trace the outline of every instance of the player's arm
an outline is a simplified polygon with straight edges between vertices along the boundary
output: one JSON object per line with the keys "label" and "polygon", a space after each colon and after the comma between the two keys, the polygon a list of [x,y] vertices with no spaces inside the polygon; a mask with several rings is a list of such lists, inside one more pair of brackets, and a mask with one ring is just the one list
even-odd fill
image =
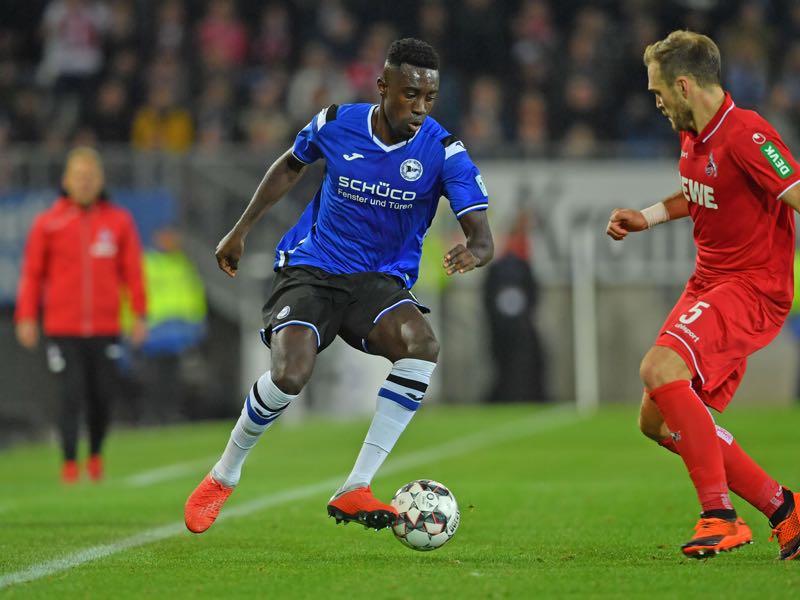
{"label": "player's arm", "polygon": [[680,190],[672,195],[653,205],[642,210],[622,208],[615,208],[612,212],[607,227],[606,233],[615,240],[622,240],[631,232],[643,231],[663,222],[682,218],[689,215],[688,202]]}
{"label": "player's arm", "polygon": [[800,184],[796,184],[787,190],[780,196],[780,200],[792,207],[795,211],[800,212]]}
{"label": "player's arm", "polygon": [[465,244],[458,244],[445,254],[443,265],[448,276],[457,273],[464,273],[486,264],[493,258],[494,248],[493,240],[486,210],[476,210],[465,214],[458,220],[466,238]]}
{"label": "player's arm", "polygon": [[307,165],[294,156],[290,148],[270,166],[245,210],[230,232],[224,236],[217,246],[215,254],[219,267],[231,277],[235,276],[238,267],[238,263],[244,251],[244,240],[253,224],[272,206],[280,200],[288,191],[292,189],[305,171]]}

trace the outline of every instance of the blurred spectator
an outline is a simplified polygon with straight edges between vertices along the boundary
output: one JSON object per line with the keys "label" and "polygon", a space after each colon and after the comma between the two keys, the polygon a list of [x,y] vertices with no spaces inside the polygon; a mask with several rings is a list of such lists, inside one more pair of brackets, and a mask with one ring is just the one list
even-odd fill
{"label": "blurred spectator", "polygon": [[109,5],[108,29],[106,35],[105,46],[107,54],[114,54],[118,49],[130,47],[136,47],[139,37],[137,17],[133,0],[113,0]]}
{"label": "blurred spectator", "polygon": [[259,27],[251,45],[251,56],[254,62],[261,66],[278,67],[286,65],[290,58],[293,48],[292,31],[289,12],[285,4],[277,2],[273,2],[266,5],[262,10],[259,22]]}
{"label": "blurred spectator", "polygon": [[519,13],[511,19],[511,28],[513,39],[511,52],[518,68],[519,83],[523,88],[542,90],[547,86],[551,70],[552,56],[557,49],[558,37],[556,29],[552,20],[549,6],[545,0],[526,0],[522,5]]}
{"label": "blurred spectator", "polygon": [[317,23],[321,39],[326,47],[330,50],[334,61],[340,62],[355,55],[360,37],[358,33],[358,24],[354,17],[347,9],[340,0],[329,0],[320,4],[317,14]]}
{"label": "blurred spectator", "polygon": [[[387,5],[360,0],[302,1],[270,0],[262,5],[248,0],[160,0],[157,4],[132,0],[38,0],[28,21],[14,14],[0,24],[0,112],[11,121],[9,136],[14,141],[21,133],[57,148],[78,133],[95,131],[93,109],[100,78],[122,82],[131,107],[141,106],[154,80],[171,85],[175,102],[196,116],[208,81],[223,75],[234,88],[229,108],[237,113],[249,103],[248,87],[266,71],[292,74],[281,82],[281,111],[290,115],[292,129],[311,113],[330,102],[373,101],[374,80],[381,67],[379,56],[386,39],[408,30],[438,47],[448,70],[442,81],[436,117],[447,127],[471,122],[475,138],[486,139],[485,152],[503,152],[505,137],[520,135],[503,122],[504,135],[494,136],[494,124],[476,123],[465,84],[483,73],[497,79],[502,98],[531,91],[542,95],[549,121],[545,130],[548,144],[562,140],[569,130],[579,139],[587,126],[598,142],[623,141],[622,148],[648,148],[647,153],[672,155],[672,145],[663,143],[663,128],[651,130],[640,109],[644,77],[641,52],[660,32],[677,26],[717,34],[728,60],[723,66],[723,78],[741,106],[797,113],[770,90],[779,82],[792,99],[797,97],[793,45],[800,32],[800,2],[677,0],[666,3],[655,0],[587,1],[524,0],[497,3],[490,0],[419,0],[401,15]],[[200,126],[192,142],[230,139],[230,125],[218,122]],[[26,118],[35,115],[37,122],[16,126],[12,112],[19,112],[18,92],[27,100],[37,96],[35,110],[22,110]],[[271,137],[266,121],[249,118],[253,139]],[[41,23],[41,38],[24,30],[37,20]],[[248,138],[240,121],[234,140]],[[29,63],[41,58],[35,81]]]}
{"label": "blurred spectator", "polygon": [[104,65],[103,43],[108,26],[109,14],[107,6],[103,3],[90,0],[53,0],[46,8],[42,21],[42,32],[44,40],[43,53],[37,76],[39,83],[54,90],[53,119],[59,121],[65,129],[73,126],[87,107],[97,79]]}
{"label": "blurred spectator", "polygon": [[457,4],[457,10],[452,11],[452,42],[453,54],[451,58],[453,63],[468,66],[468,70],[474,74],[492,74],[496,76],[504,76],[508,71],[508,59],[507,50],[508,46],[506,26],[510,4],[488,0],[465,0]]}
{"label": "blurred spectator", "polygon": [[13,142],[32,142],[41,141],[43,133],[44,115],[44,109],[41,96],[32,88],[25,87],[17,90],[9,119],[10,123],[9,139]]}
{"label": "blurred spectator", "polygon": [[289,120],[283,109],[282,102],[282,93],[285,76],[274,73],[270,76],[263,76],[250,85],[248,104],[239,112],[239,127],[246,144],[252,150],[268,154],[286,146],[289,141],[289,136],[294,134],[294,130],[290,127]]}
{"label": "blurred spectator", "polygon": [[451,61],[448,52],[451,43],[450,14],[445,0],[422,0],[417,17],[417,36],[438,49],[441,64],[447,64]]}
{"label": "blurred spectator", "polygon": [[593,137],[598,137],[598,132],[607,127],[609,123],[606,118],[601,103],[599,86],[595,79],[589,76],[581,74],[574,74],[568,78],[564,84],[562,104],[557,112],[557,129],[559,139],[565,139],[570,131],[577,125],[587,128],[591,131]]}
{"label": "blurred spectator", "polygon": [[505,139],[502,117],[505,112],[502,95],[502,90],[497,80],[488,76],[483,76],[475,79],[472,83],[469,96],[470,100],[468,109],[461,127],[463,134],[463,141],[473,156],[484,156],[503,143]]}
{"label": "blurred spectator", "polygon": [[573,123],[564,134],[558,146],[559,151],[558,156],[565,158],[595,158],[599,156],[600,150],[600,143],[593,127],[586,123],[578,121]]}
{"label": "blurred spectator", "polygon": [[209,0],[207,13],[204,19],[199,23],[197,31],[197,42],[203,57],[203,64],[214,70],[223,70],[242,66],[247,55],[248,45],[248,32],[236,14],[236,4],[231,0]]}
{"label": "blurred spectator", "polygon": [[133,147],[139,150],[159,150],[178,153],[187,151],[193,142],[194,129],[191,115],[189,111],[176,103],[174,91],[170,85],[162,82],[157,82],[152,85],[148,94],[147,103],[138,109],[134,117],[131,136],[131,140]]}
{"label": "blurred spectator", "polygon": [[518,101],[518,113],[516,131],[518,148],[521,157],[530,158],[541,158],[546,156],[548,150],[547,107],[545,99],[541,94],[534,92],[528,92],[521,95]]}
{"label": "blurred spectator", "polygon": [[[144,273],[147,298],[147,316],[148,336],[134,357],[134,373],[139,390],[134,402],[138,420],[162,422],[173,421],[180,417],[192,417],[191,411],[184,411],[188,401],[182,366],[187,355],[202,342],[206,334],[207,307],[203,283],[195,266],[182,250],[180,234],[174,226],[164,226],[153,234],[154,247],[144,252]],[[123,329],[127,330],[131,325],[133,316],[129,304],[126,304],[123,314]]]}
{"label": "blurred spectator", "polygon": [[186,14],[182,0],[164,0],[159,7],[157,14],[155,26],[155,41],[154,54],[161,55],[184,56],[187,49],[189,38],[187,31]]}
{"label": "blurred spectator", "polygon": [[336,99],[336,103],[344,103],[352,101],[354,93],[343,73],[335,67],[331,60],[330,53],[324,45],[312,41],[307,44],[304,50],[301,65],[290,78],[288,89],[287,102],[288,112],[293,121],[293,126],[302,123],[310,114],[314,114],[324,107],[329,105]]}
{"label": "blurred spectator", "polygon": [[737,44],[727,51],[727,59],[724,78],[725,89],[736,99],[737,105],[743,108],[755,109],[761,106],[766,97],[768,88],[768,61],[761,47],[752,38],[744,37],[739,39]]}
{"label": "blurred spectator", "polygon": [[493,369],[492,383],[485,400],[493,403],[504,402],[548,401],[548,397],[545,379],[545,360],[542,343],[533,321],[534,313],[540,295],[539,286],[531,268],[531,250],[528,235],[528,215],[520,209],[516,214],[506,239],[503,253],[491,262],[483,286],[483,298],[490,331],[490,347]]}
{"label": "blurred spectator", "polygon": [[59,425],[63,456],[62,479],[66,484],[78,481],[77,453],[79,418],[85,406],[89,437],[89,456],[86,466],[90,479],[97,480],[104,476],[101,452],[109,420],[109,408],[117,393],[116,362],[120,355],[120,294],[124,288],[130,293],[135,317],[130,340],[137,347],[146,338],[146,308],[142,274],[140,243],[133,220],[128,212],[110,203],[103,193],[104,179],[101,159],[93,149],[83,147],[75,149],[68,155],[62,181],[64,194],[34,221],[26,245],[18,291],[15,318],[17,339],[25,349],[33,349],[39,341],[39,317],[43,316],[43,328],[47,338],[48,368],[56,375],[60,392]]}
{"label": "blurred spectator", "polygon": [[[224,76],[216,75],[206,81],[201,91],[196,113],[195,121],[200,132],[213,130],[218,137],[220,142],[229,142],[233,140],[236,121],[235,111],[233,105],[233,92],[229,82]],[[198,140],[202,140],[204,135],[198,134]]]}
{"label": "blurred spectator", "polygon": [[369,28],[360,47],[357,58],[345,68],[345,74],[351,86],[358,96],[354,99],[359,102],[375,102],[378,77],[382,75],[385,55],[390,44],[396,37],[396,33],[390,25],[383,23],[377,23]]}
{"label": "blurred spectator", "polygon": [[98,142],[107,143],[125,143],[129,141],[132,112],[126,87],[118,80],[110,79],[103,82],[98,91],[95,104],[88,120],[88,125],[96,136]]}

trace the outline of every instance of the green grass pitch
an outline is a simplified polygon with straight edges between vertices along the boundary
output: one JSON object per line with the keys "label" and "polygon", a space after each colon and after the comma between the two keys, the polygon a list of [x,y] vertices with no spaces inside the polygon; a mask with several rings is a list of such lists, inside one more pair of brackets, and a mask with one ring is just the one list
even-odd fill
{"label": "green grass pitch", "polygon": [[[245,466],[243,480],[223,511],[222,518],[204,535],[191,535],[182,525],[184,499],[210,467],[226,441],[232,421],[143,430],[113,431],[106,450],[108,478],[100,484],[83,483],[67,488],[58,483],[58,455],[54,445],[25,446],[0,452],[0,598],[325,598],[370,599],[424,597],[451,598],[741,598],[793,597],[800,592],[800,562],[778,562],[766,519],[740,500],[736,506],[754,530],[755,544],[707,561],[684,560],[678,548],[690,535],[699,510],[693,489],[679,459],[644,439],[636,428],[637,407],[608,407],[595,416],[580,418],[566,408],[514,407],[424,407],[417,416],[374,481],[375,494],[387,500],[401,484],[416,478],[435,478],[450,487],[459,501],[463,521],[454,539],[438,551],[423,553],[404,548],[387,529],[376,533],[354,524],[337,526],[326,516],[325,503],[352,464],[369,422],[312,422],[274,427],[262,439]],[[800,486],[800,408],[734,407],[717,420],[783,484]]]}

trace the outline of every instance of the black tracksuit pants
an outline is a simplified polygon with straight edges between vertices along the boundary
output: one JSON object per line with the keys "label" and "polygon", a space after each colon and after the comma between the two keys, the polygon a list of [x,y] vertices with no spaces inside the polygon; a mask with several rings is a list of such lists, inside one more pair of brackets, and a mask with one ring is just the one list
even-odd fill
{"label": "black tracksuit pants", "polygon": [[109,423],[111,406],[118,393],[119,380],[117,361],[122,353],[117,336],[98,336],[94,337],[52,337],[48,339],[47,348],[48,368],[56,375],[60,398],[58,421],[64,460],[76,460],[81,413],[85,412],[89,441],[89,454],[100,453]]}

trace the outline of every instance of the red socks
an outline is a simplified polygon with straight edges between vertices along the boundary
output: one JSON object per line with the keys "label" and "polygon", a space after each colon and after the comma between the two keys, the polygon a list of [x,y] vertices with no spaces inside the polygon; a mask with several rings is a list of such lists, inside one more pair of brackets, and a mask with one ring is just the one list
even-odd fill
{"label": "red socks", "polygon": [[691,387],[689,380],[680,380],[663,385],[651,391],[650,395],[658,407],[667,426],[672,433],[674,443],[689,472],[704,512],[720,510],[732,510],[732,505],[729,498],[722,450],[717,439],[717,433],[714,421],[703,403]]}
{"label": "red socks", "polygon": [[[782,487],[773,479],[748,455],[744,452],[730,432],[716,425],[718,443],[722,451],[725,471],[729,488],[735,493],[760,511],[768,518],[772,518],[773,514],[783,503]],[[678,450],[673,439],[669,437],[659,442],[660,445],[674,453],[679,454]]]}

